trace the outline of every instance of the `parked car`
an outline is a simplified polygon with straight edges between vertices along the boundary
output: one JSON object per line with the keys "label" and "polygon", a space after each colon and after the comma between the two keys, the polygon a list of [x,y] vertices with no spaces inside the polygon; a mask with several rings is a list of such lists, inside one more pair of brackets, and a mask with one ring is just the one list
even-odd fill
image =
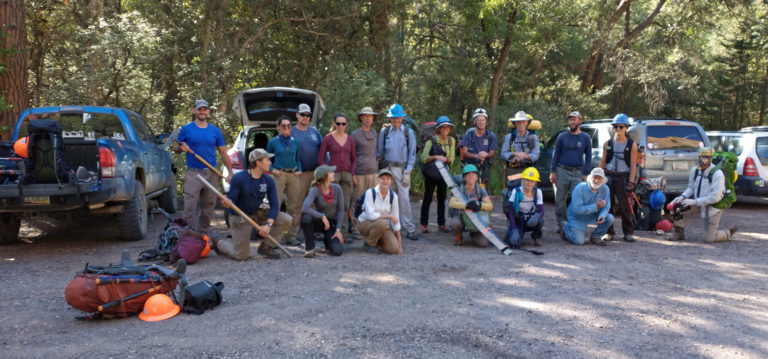
{"label": "parked car", "polygon": [[669,195],[676,195],[682,193],[687,187],[690,170],[697,165],[699,147],[710,147],[710,141],[702,127],[698,123],[684,119],[664,118],[635,118],[633,123],[628,130],[628,135],[637,143],[640,154],[641,171],[640,178],[654,178],[663,176],[667,179],[665,192]]}
{"label": "parked car", "polygon": [[[49,134],[32,136],[38,139],[28,146],[19,146],[19,154],[6,145],[1,147],[0,158],[7,165],[17,165],[19,175],[6,175],[0,182],[0,243],[5,244],[17,241],[21,218],[45,216],[67,221],[82,215],[115,215],[120,236],[128,240],[141,240],[147,235],[147,200],[156,198],[163,209],[170,213],[176,212],[176,182],[171,154],[161,146],[161,136],[156,136],[141,116],[127,109],[89,106],[62,106],[27,109],[22,112],[13,128],[12,141],[28,136],[28,124],[35,119],[49,119],[45,123],[52,127],[57,124],[62,126]],[[61,137],[63,149],[51,151],[56,145]],[[67,166],[61,161],[56,160],[63,156]]]}
{"label": "parked car", "polygon": [[[310,126],[317,126],[319,120],[323,115],[326,109],[321,96],[314,91],[303,89],[283,87],[270,87],[245,90],[236,95],[233,105],[233,110],[242,123],[242,129],[239,133],[233,145],[227,152],[232,164],[234,174],[247,169],[247,158],[251,151],[257,148],[266,148],[268,141],[277,134],[276,118],[281,115],[288,115],[295,125],[297,111],[299,104],[304,103],[308,104],[312,110],[312,117],[310,121]],[[229,184],[222,179],[222,185],[225,192],[229,191]],[[228,173],[227,169],[222,166],[222,172],[226,178]]]}
{"label": "parked car", "polygon": [[738,178],[735,184],[736,193],[740,195],[768,197],[768,127],[749,127],[738,131],[706,131],[714,151],[729,151],[735,153],[738,157],[737,171]]}

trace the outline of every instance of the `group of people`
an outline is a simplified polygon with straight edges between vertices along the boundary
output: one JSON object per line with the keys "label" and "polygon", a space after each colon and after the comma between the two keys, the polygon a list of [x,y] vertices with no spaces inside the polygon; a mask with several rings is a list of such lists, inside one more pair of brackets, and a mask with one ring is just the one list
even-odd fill
{"label": "group of people", "polygon": [[[407,117],[401,104],[393,104],[385,115],[390,123],[378,132],[372,128],[377,113],[365,106],[356,114],[361,127],[347,135],[349,117],[342,113],[333,115],[331,132],[324,136],[310,124],[313,109],[305,103],[297,106],[295,126],[288,115],[276,118],[278,134],[269,141],[265,149],[257,148],[249,152],[247,169],[234,175],[220,129],[208,122],[210,110],[206,100],[196,100],[191,123],[183,126],[173,147],[176,152],[187,152],[187,173],[184,179],[184,218],[190,223],[197,223],[197,230],[208,233],[216,196],[195,176],[200,173],[209,183],[217,180],[215,172],[196,159],[195,154],[215,165],[217,149],[227,170],[230,189],[222,205],[232,211],[235,206],[249,216],[258,226],[238,216],[230,216],[231,237],[212,239],[211,247],[219,253],[241,261],[249,258],[251,239],[263,238],[257,253],[271,259],[279,258],[278,241],[292,246],[299,244],[299,229],[304,240],[304,257],[316,256],[316,235],[322,238],[326,252],[341,256],[345,243],[363,239],[364,251],[397,254],[403,251],[401,231],[410,241],[419,239],[411,208],[409,195],[412,171],[419,159],[425,186],[420,219],[421,233],[429,232],[429,208],[437,192],[437,231],[452,234],[459,245],[467,231],[474,246],[485,247],[489,242],[466,213],[474,211],[485,225],[489,226],[493,204],[485,189],[498,145],[495,134],[487,128],[488,114],[482,107],[473,112],[474,125],[458,141],[451,134],[455,126],[446,115],[437,119],[434,135],[427,139],[417,159],[417,139],[413,130],[402,122]],[[633,191],[637,178],[638,148],[626,134],[629,118],[621,113],[613,119],[614,137],[604,144],[601,166],[591,169],[591,137],[580,130],[583,116],[576,110],[567,115],[569,130],[559,135],[554,149],[550,179],[555,188],[555,210],[560,237],[578,246],[588,241],[601,246],[615,235],[611,210],[612,202],[621,215],[624,241],[633,242],[634,217],[627,194]],[[520,110],[508,121],[509,133],[504,137],[501,151],[507,188],[504,201],[508,222],[506,240],[509,246],[519,249],[524,234],[530,232],[533,245],[541,246],[544,223],[543,194],[537,186],[541,176],[534,166],[540,155],[540,147],[536,132],[528,129],[533,117]],[[690,188],[672,202],[690,206],[706,207],[718,201],[717,192],[723,188],[724,177],[715,175],[703,194],[700,189],[703,176],[694,176],[692,170]],[[445,209],[447,186],[443,171],[456,161],[458,151],[462,165],[462,180],[458,188],[461,194],[450,199],[448,208],[460,212],[449,226],[446,222]],[[712,240],[727,240],[735,230],[717,231],[721,211],[704,210]],[[699,156],[700,172],[711,171],[711,150],[702,149]],[[675,221],[673,240],[683,239],[684,221]],[[587,226],[592,223],[597,228],[587,237]],[[285,200],[285,213],[278,210]]]}

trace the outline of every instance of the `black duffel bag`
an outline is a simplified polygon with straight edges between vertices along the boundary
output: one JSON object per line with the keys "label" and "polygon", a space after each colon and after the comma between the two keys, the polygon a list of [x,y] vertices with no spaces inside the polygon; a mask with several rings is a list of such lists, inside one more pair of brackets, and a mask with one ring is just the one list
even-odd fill
{"label": "black duffel bag", "polygon": [[210,309],[218,305],[222,302],[222,296],[221,292],[225,285],[221,282],[217,282],[214,284],[206,280],[189,286],[185,290],[185,295],[183,305],[183,309],[186,313],[193,314],[203,314],[205,310]]}

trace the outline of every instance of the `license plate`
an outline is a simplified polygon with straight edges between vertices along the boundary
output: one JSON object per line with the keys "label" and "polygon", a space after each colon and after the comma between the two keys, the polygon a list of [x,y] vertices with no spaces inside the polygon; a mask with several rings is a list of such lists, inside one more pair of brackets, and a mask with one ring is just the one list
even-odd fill
{"label": "license plate", "polygon": [[675,171],[687,171],[688,169],[688,162],[684,161],[676,161],[672,162],[672,170]]}
{"label": "license plate", "polygon": [[765,186],[765,181],[763,180],[759,180],[759,187],[761,187],[761,188]]}
{"label": "license plate", "polygon": [[24,204],[29,205],[49,205],[50,203],[50,197],[48,196],[25,196],[24,199]]}

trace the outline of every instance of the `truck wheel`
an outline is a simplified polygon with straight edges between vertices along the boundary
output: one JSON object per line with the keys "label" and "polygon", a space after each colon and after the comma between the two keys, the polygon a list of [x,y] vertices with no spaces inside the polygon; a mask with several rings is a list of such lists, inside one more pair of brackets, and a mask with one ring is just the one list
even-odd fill
{"label": "truck wheel", "polygon": [[136,241],[144,239],[147,233],[147,206],[146,197],[143,186],[140,181],[135,181],[133,197],[131,198],[130,202],[126,204],[122,211],[118,216],[118,224],[119,232],[122,238],[129,241]]}
{"label": "truck wheel", "polygon": [[175,180],[174,179],[170,185],[167,188],[158,198],[158,203],[161,208],[167,212],[171,214],[177,212],[177,189]]}
{"label": "truck wheel", "polygon": [[11,244],[18,241],[18,236],[21,223],[20,217],[12,213],[2,213],[0,216],[0,244],[4,245],[7,244]]}

